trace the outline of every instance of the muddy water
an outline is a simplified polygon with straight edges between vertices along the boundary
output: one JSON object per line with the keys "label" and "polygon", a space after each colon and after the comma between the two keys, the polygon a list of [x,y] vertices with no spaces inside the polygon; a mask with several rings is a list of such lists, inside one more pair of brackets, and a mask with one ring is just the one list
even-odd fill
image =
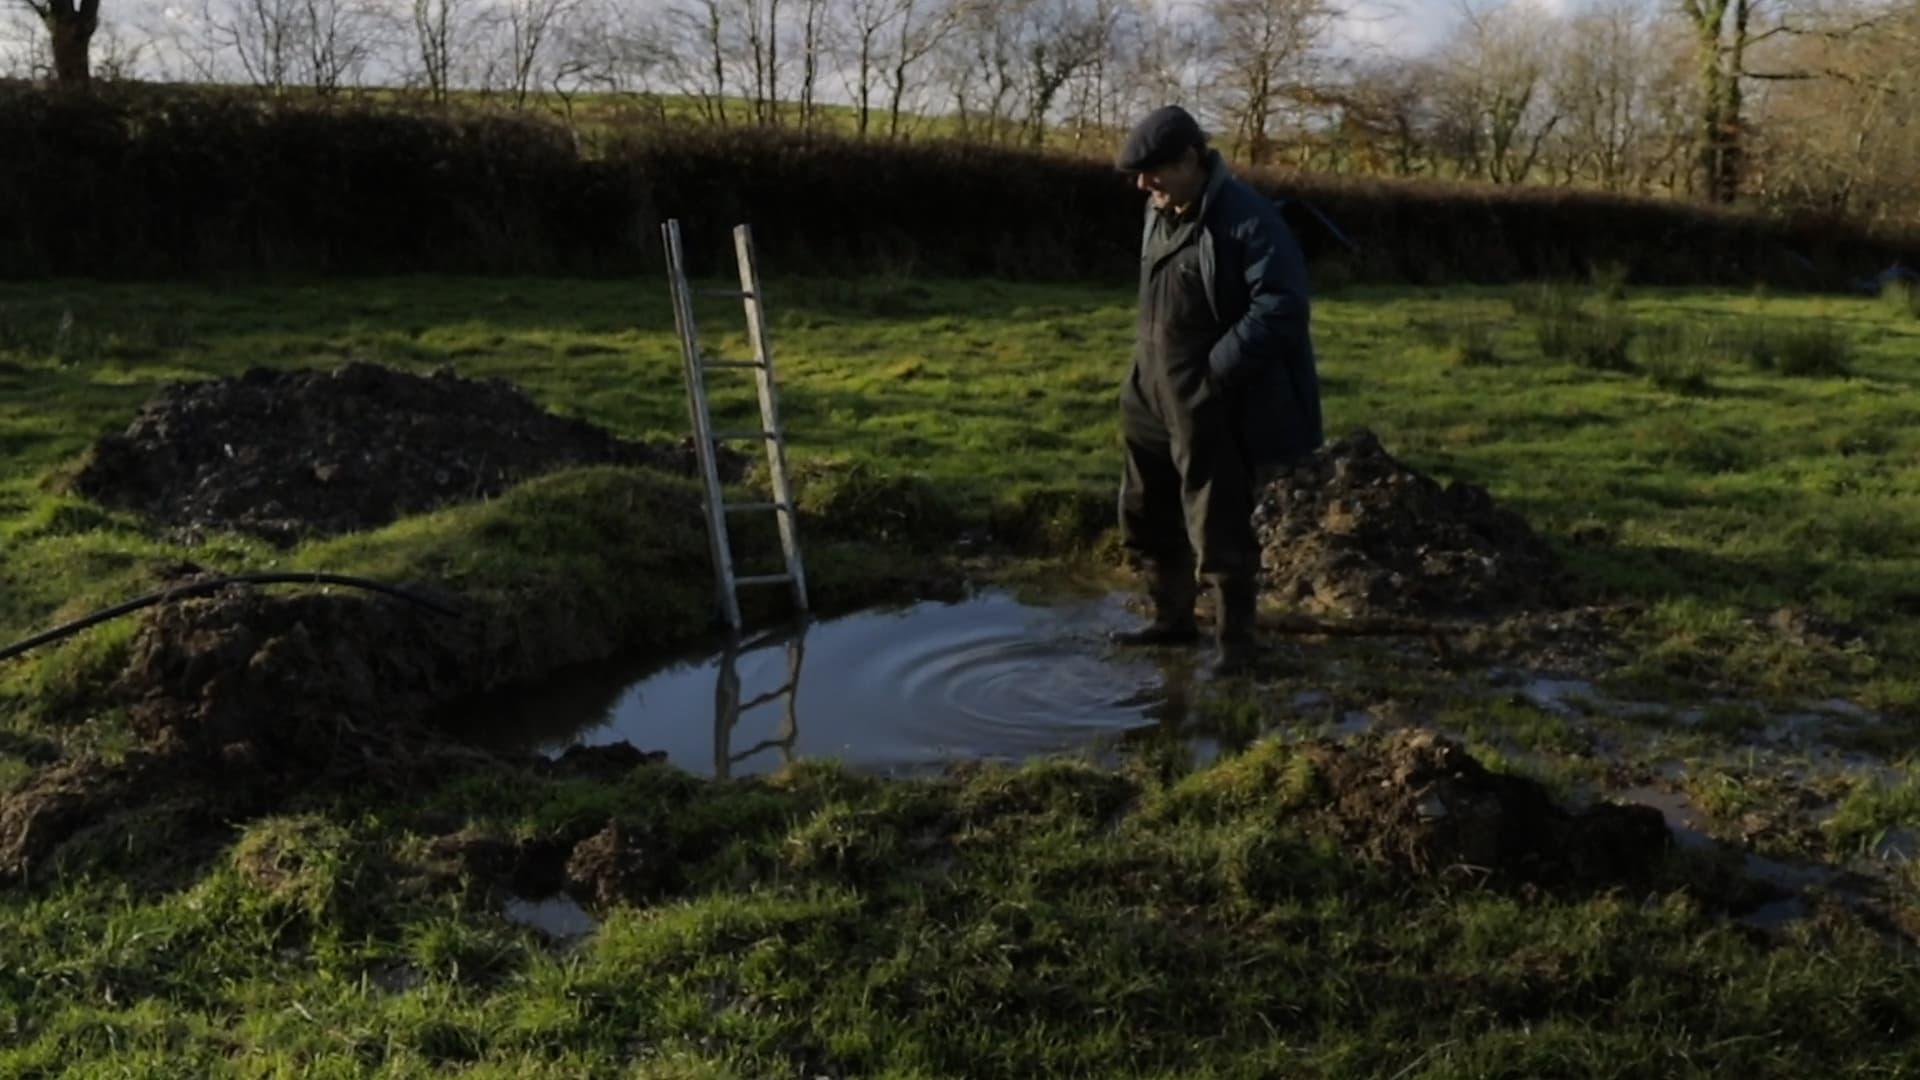
{"label": "muddy water", "polygon": [[1707,818],[1684,793],[1647,785],[1611,794],[1615,801],[1645,805],[1661,811],[1679,849],[1699,853],[1724,853],[1739,860],[1740,872],[1746,877],[1779,890],[1779,896],[1739,915],[1737,922],[1760,929],[1777,930],[1810,915],[1809,892],[1831,888],[1842,876],[1838,870],[1821,865],[1778,860],[1730,847],[1710,837],[1699,825]]}
{"label": "muddy water", "polygon": [[1181,719],[1201,649],[1118,655],[1104,642],[1107,631],[1139,622],[1114,595],[1102,595],[1032,606],[1005,592],[991,590],[959,603],[929,603],[817,622],[800,632],[769,634],[742,647],[643,670],[604,667],[571,671],[550,685],[497,702],[488,727],[509,737],[491,740],[557,754],[569,746],[629,742],[699,774],[726,776],[766,772],[796,758],[833,758],[855,768],[891,773],[916,772],[959,760],[1017,760],[1111,743],[1126,734]]}
{"label": "muddy water", "polygon": [[599,923],[576,902],[562,893],[536,901],[510,897],[504,905],[503,914],[510,921],[536,930],[555,941],[567,941],[593,934]]}

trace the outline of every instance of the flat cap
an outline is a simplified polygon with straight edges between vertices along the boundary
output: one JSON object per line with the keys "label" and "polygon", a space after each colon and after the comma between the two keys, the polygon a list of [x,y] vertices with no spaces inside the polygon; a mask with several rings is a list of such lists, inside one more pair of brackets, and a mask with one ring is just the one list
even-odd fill
{"label": "flat cap", "polygon": [[1206,136],[1193,116],[1178,105],[1170,105],[1150,113],[1133,127],[1122,146],[1116,160],[1119,171],[1137,173],[1171,163],[1190,147],[1204,147]]}

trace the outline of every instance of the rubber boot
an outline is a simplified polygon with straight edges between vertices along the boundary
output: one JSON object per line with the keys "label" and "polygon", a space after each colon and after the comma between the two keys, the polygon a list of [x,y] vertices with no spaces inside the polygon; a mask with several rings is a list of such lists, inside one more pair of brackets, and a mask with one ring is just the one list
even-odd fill
{"label": "rubber boot", "polygon": [[1216,677],[1228,677],[1246,674],[1251,669],[1259,651],[1255,635],[1257,600],[1255,581],[1251,578],[1233,577],[1215,581],[1217,604],[1216,638],[1217,652],[1211,669]]}
{"label": "rubber boot", "polygon": [[1191,568],[1173,571],[1164,570],[1156,566],[1148,566],[1145,573],[1148,595],[1154,611],[1153,620],[1145,627],[1130,631],[1116,631],[1108,636],[1112,643],[1123,646],[1166,646],[1192,644],[1200,639],[1194,613],[1197,588]]}

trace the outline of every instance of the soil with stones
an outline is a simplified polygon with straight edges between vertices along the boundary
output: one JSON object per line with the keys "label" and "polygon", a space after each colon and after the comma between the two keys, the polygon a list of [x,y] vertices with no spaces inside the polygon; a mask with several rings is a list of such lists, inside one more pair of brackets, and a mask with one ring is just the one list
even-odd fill
{"label": "soil with stones", "polygon": [[[448,504],[496,496],[520,480],[569,466],[589,464],[645,465],[691,474],[695,467],[692,446],[625,441],[588,422],[549,414],[507,381],[466,379],[445,370],[423,377],[361,362],[330,371],[254,369],[239,377],[171,385],[144,406],[124,432],[99,440],[74,481],[75,490],[107,505],[139,511],[175,527],[190,541],[208,530],[241,530],[280,543],[371,528]],[[722,462],[724,479],[738,479],[746,458],[729,452]]]}
{"label": "soil with stones", "polygon": [[1489,771],[1458,744],[1429,730],[1411,728],[1348,742],[1323,742],[1308,748],[1319,796],[1316,825],[1365,857],[1421,875],[1487,877],[1548,886],[1600,887],[1648,878],[1659,866],[1673,839],[1660,812],[1650,807],[1601,803],[1575,813],[1560,808],[1537,781]]}
{"label": "soil with stones", "polygon": [[1522,517],[1497,505],[1485,489],[1460,482],[1444,485],[1393,458],[1370,431],[1361,430],[1324,448],[1271,479],[1260,493],[1254,520],[1263,551],[1265,586],[1287,607],[1307,613],[1349,616],[1478,616],[1560,605],[1566,600],[1568,579],[1555,555]]}

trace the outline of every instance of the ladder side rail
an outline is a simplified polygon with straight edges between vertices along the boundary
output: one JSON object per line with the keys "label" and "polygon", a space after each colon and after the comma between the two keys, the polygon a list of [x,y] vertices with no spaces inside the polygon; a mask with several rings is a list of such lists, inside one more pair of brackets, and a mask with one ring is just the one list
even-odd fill
{"label": "ladder side rail", "polygon": [[661,226],[668,258],[670,283],[676,326],[681,342],[695,449],[705,495],[705,507],[711,551],[716,575],[716,595],[719,609],[729,628],[736,631],[742,626],[721,486],[715,451],[690,288],[685,276],[685,263],[678,220],[670,220]]}
{"label": "ladder side rail", "polygon": [[743,224],[734,229],[734,235],[744,309],[755,360],[760,365],[755,371],[764,429],[771,434],[765,439],[773,501],[789,508],[776,514],[797,611],[804,615],[809,606],[798,536],[794,498],[787,469],[784,431],[779,421],[777,391],[751,227]]}

